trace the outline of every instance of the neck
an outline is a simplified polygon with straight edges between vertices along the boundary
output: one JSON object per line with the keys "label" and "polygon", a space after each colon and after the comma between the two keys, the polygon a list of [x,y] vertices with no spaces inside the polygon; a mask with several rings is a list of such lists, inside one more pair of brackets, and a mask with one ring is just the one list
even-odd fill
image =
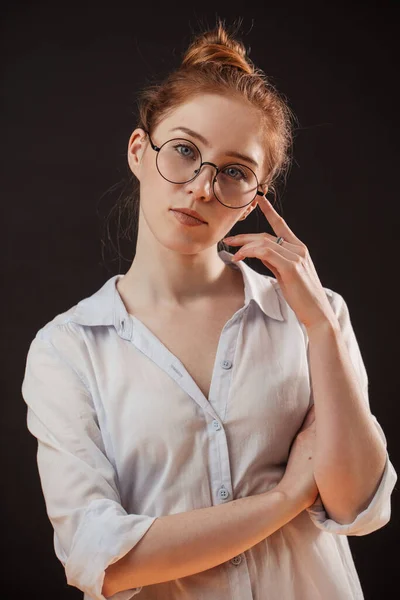
{"label": "neck", "polygon": [[123,292],[130,303],[134,301],[135,306],[168,309],[184,309],[232,293],[232,287],[237,274],[236,269],[225,264],[219,256],[216,246],[197,253],[185,254],[162,246],[158,243],[148,243],[142,238],[138,237],[136,253],[128,272],[119,282],[118,289]]}

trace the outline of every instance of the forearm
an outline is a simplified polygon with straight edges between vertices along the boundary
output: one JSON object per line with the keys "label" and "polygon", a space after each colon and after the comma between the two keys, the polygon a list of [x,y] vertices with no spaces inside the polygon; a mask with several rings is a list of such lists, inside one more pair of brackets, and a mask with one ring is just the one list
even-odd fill
{"label": "forearm", "polygon": [[103,595],[109,596],[123,590],[172,580],[201,572],[221,564],[257,544],[297,516],[305,507],[295,499],[290,498],[276,487],[269,492],[235,500],[224,504],[171,515],[158,518],[135,547],[118,561],[107,568],[103,588]]}
{"label": "forearm", "polygon": [[334,325],[326,324],[308,332],[310,369],[315,408],[316,442],[314,453],[314,475],[321,499],[329,515],[338,523],[350,523],[359,512],[367,507],[375,492],[382,476],[386,458],[386,450],[383,442],[371,417],[343,337],[339,329]]}

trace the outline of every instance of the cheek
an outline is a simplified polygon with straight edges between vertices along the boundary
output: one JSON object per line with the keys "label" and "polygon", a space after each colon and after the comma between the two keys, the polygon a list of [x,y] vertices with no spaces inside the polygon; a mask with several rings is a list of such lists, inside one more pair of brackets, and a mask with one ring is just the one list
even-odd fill
{"label": "cheek", "polygon": [[153,165],[145,165],[142,171],[142,176],[140,184],[140,194],[141,202],[146,209],[146,212],[156,215],[165,210],[168,203],[171,205],[171,184],[164,180]]}
{"label": "cheek", "polygon": [[237,211],[231,210],[220,204],[217,200],[204,203],[204,213],[209,218],[204,235],[199,236],[196,230],[189,228],[178,229],[181,234],[177,237],[176,223],[173,216],[168,209],[180,206],[190,206],[196,204],[200,206],[202,201],[194,202],[192,196],[181,186],[173,184],[163,179],[154,166],[146,165],[140,185],[141,211],[149,229],[159,241],[169,247],[181,246],[182,242],[189,243],[189,247],[193,249],[193,241],[204,243],[207,239],[207,245],[216,243],[228,235],[240,216],[237,215]]}
{"label": "cheek", "polygon": [[170,208],[176,207],[179,205],[184,207],[185,203],[174,188],[174,185],[162,179],[161,176],[156,176],[146,180],[148,183],[141,185],[141,189],[140,194],[141,198],[141,202],[145,208],[146,214],[151,215],[153,219],[162,219],[166,217]]}

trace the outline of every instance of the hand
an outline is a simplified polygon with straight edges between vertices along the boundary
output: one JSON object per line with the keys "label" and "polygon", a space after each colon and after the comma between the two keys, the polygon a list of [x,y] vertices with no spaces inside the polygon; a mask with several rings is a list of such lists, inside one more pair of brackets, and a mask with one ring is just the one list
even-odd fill
{"label": "hand", "polygon": [[257,234],[241,234],[223,239],[230,245],[239,245],[243,246],[233,257],[233,261],[241,260],[246,257],[258,257],[264,265],[272,271],[281,287],[285,299],[294,312],[301,323],[308,329],[330,322],[338,328],[338,321],[320,281],[306,246],[295,235],[265,197],[260,198],[259,205],[275,233],[284,238],[283,244],[277,244],[275,237],[265,232]]}

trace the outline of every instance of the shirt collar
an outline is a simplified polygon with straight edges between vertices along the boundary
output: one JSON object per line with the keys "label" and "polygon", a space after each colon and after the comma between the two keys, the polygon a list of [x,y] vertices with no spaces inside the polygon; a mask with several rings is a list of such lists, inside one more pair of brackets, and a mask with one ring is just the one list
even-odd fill
{"label": "shirt collar", "polygon": [[[131,320],[116,286],[119,279],[125,275],[119,274],[109,278],[101,288],[92,295],[80,301],[75,307],[69,319],[75,323],[86,326],[108,326],[113,325],[123,337],[129,337],[129,324]],[[232,263],[232,268],[240,269],[244,277],[245,307],[253,300],[267,316],[280,321],[285,320],[281,310],[280,301],[276,287],[278,282],[271,277],[258,273],[242,261],[238,263]],[[218,255],[226,264],[230,262],[233,255],[223,249]]]}

